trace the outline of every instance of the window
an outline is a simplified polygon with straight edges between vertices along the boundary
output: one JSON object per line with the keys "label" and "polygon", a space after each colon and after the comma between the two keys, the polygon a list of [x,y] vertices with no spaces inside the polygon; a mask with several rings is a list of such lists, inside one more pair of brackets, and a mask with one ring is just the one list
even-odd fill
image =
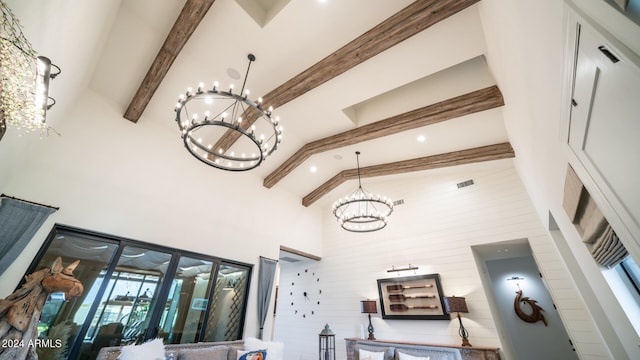
{"label": "window", "polygon": [[629,256],[619,264],[623,272],[626,276],[638,295],[640,295],[640,269],[632,257]]}
{"label": "window", "polygon": [[603,270],[602,273],[612,290],[619,303],[638,335],[640,335],[640,292],[638,289],[640,284],[638,281],[640,273],[634,260],[628,255],[621,263],[610,269]]}
{"label": "window", "polygon": [[246,310],[247,296],[252,265],[235,262],[209,256],[108,235],[94,233],[56,224],[27,273],[49,266],[57,257],[61,257],[65,266],[76,260],[81,260],[73,275],[84,285],[84,294],[67,302],[62,294],[51,294],[44,305],[38,328],[38,336],[43,339],[62,340],[64,345],[53,349],[43,349],[39,355],[42,360],[58,358],[76,359],[94,359],[101,347],[140,343],[151,338],[162,337],[166,343],[187,343],[220,340],[236,340],[241,338]]}

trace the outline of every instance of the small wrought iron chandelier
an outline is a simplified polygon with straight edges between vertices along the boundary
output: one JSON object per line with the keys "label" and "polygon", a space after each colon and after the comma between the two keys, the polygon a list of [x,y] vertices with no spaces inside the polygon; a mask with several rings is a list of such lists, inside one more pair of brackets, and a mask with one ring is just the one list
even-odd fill
{"label": "small wrought iron chandelier", "polygon": [[278,117],[272,118],[272,108],[263,109],[261,98],[254,102],[248,98],[249,92],[245,87],[251,64],[257,58],[252,54],[248,54],[249,62],[242,87],[237,94],[232,83],[227,90],[222,90],[216,81],[210,89],[205,89],[205,85],[201,82],[197,89],[188,88],[186,93],[180,95],[175,108],[176,118],[185,147],[195,157],[206,164],[223,170],[234,171],[246,171],[257,167],[276,150],[282,139],[282,130]]}
{"label": "small wrought iron chandelier", "polygon": [[393,212],[393,204],[390,199],[373,194],[362,187],[361,182],[359,159],[360,152],[356,150],[358,181],[358,188],[350,195],[335,202],[332,209],[334,215],[343,229],[353,232],[370,232],[379,230],[385,227],[388,221],[388,216]]}

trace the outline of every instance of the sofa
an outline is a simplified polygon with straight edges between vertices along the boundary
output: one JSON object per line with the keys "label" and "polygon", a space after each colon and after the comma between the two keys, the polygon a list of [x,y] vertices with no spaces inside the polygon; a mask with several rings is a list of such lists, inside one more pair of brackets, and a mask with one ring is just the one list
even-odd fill
{"label": "sofa", "polygon": [[402,354],[410,355],[409,358],[414,357],[422,358],[432,360],[463,360],[459,349],[421,345],[414,345],[395,343],[375,343],[370,342],[366,343],[358,343],[353,347],[353,351],[351,355],[351,359],[356,360],[365,360],[360,358],[360,349],[372,353],[383,353],[382,360],[400,360]]}
{"label": "sofa", "polygon": [[345,339],[346,346],[347,360],[365,360],[360,358],[360,349],[369,353],[383,353],[382,360],[422,360],[427,358],[430,360],[500,360],[500,352],[498,348],[450,346],[411,342],[378,340],[368,340],[352,338]]}
{"label": "sofa", "polygon": [[266,341],[252,337],[248,337],[243,340],[214,342],[207,342],[180,344],[170,344],[164,345],[162,338],[155,339],[140,345],[130,345],[122,347],[103,347],[98,353],[96,360],[170,360],[233,360],[256,359],[283,360],[284,356],[284,342]]}
{"label": "sofa", "polygon": [[[164,345],[165,358],[168,359],[172,358],[176,360],[194,359],[229,360],[237,360],[237,350],[244,350],[244,341],[239,340],[237,341],[208,342],[181,344],[170,344]],[[96,360],[116,360],[120,356],[122,347],[120,346],[104,347],[98,352]]]}

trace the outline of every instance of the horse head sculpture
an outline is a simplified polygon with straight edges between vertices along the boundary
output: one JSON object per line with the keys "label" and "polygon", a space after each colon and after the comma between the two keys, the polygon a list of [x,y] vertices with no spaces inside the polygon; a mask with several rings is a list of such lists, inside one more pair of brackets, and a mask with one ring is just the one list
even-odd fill
{"label": "horse head sculpture", "polygon": [[63,292],[65,295],[65,299],[72,299],[82,294],[84,289],[82,283],[73,276],[73,272],[78,265],[80,261],[77,260],[65,268],[64,269],[60,258],[57,259],[51,268],[51,274],[42,280],[41,284],[45,292],[49,294],[50,293]]}
{"label": "horse head sculpture", "polygon": [[0,347],[0,359],[13,359],[20,360],[25,359],[36,360],[37,356],[34,347],[29,345],[37,336],[37,325],[45,302],[50,293],[61,292],[65,294],[65,299],[68,300],[81,295],[84,289],[82,284],[74,277],[73,272],[80,261],[76,261],[67,267],[63,267],[61,258],[59,256],[54,262],[51,267],[42,269],[26,276],[24,284],[5,299],[0,301],[0,340],[11,339],[12,343],[18,343],[24,345],[13,347]]}

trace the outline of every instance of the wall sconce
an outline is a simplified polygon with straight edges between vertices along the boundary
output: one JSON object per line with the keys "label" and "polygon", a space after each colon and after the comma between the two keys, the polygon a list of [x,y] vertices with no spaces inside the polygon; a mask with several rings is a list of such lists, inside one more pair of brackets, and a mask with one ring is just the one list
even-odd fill
{"label": "wall sconce", "polygon": [[[543,322],[546,327],[548,325],[547,321],[542,312],[543,308],[538,305],[536,300],[529,298],[531,297],[523,296],[523,292],[518,283],[515,283],[518,289],[516,292],[516,296],[514,300],[514,309],[517,316],[522,320],[529,323],[535,323],[539,321]],[[513,276],[507,279],[507,281],[520,281],[525,279],[523,277]],[[521,306],[521,303],[528,303],[528,309],[531,311],[528,315],[525,311]]]}
{"label": "wall sconce", "polygon": [[448,313],[457,312],[457,317],[459,321],[460,326],[459,331],[459,335],[463,338],[462,346],[472,346],[468,340],[469,333],[463,325],[461,319],[460,313],[469,313],[467,306],[466,301],[464,297],[457,297],[453,296],[451,297],[446,297],[442,300],[444,300],[445,311]]}
{"label": "wall sconce", "polygon": [[368,331],[369,333],[368,340],[376,340],[374,336],[374,329],[371,322],[371,314],[376,314],[377,312],[376,300],[365,300],[361,301],[361,313],[369,314],[368,315],[369,324],[368,327]]}
{"label": "wall sconce", "polygon": [[[512,276],[508,278],[505,280],[510,281],[522,281],[526,279],[524,277],[516,276]],[[516,282],[516,286],[520,289],[519,282]]]}
{"label": "wall sconce", "polygon": [[401,267],[397,268],[394,266],[392,266],[392,268],[386,271],[389,272],[398,272],[398,276],[399,274],[399,272],[413,270],[415,275],[417,268],[418,270],[418,266],[412,266],[410,263],[408,267]]}

